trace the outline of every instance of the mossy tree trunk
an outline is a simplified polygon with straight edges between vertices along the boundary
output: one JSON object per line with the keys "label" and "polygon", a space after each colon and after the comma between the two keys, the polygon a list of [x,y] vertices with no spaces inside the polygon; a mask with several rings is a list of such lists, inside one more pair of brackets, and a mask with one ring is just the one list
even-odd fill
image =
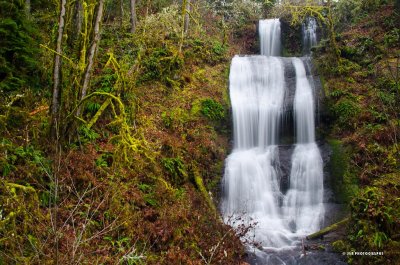
{"label": "mossy tree trunk", "polygon": [[347,224],[349,222],[349,218],[346,218],[342,220],[329,226],[322,229],[314,233],[307,236],[306,235],[306,239],[311,240],[323,237],[323,236],[340,228]]}
{"label": "mossy tree trunk", "polygon": [[83,7],[82,0],[76,0],[74,10],[75,13],[74,18],[74,27],[73,34],[72,38],[75,42],[77,44],[80,38],[81,30],[82,32],[83,14]]}
{"label": "mossy tree trunk", "polygon": [[29,18],[31,11],[31,0],[25,0],[25,8],[26,14]]}
{"label": "mossy tree trunk", "polygon": [[57,136],[57,132],[59,125],[59,114],[61,95],[61,90],[60,86],[61,80],[61,66],[62,60],[61,56],[62,50],[62,42],[65,24],[66,4],[66,0],[60,0],[60,12],[58,26],[58,32],[56,46],[56,51],[54,59],[53,78],[53,91],[51,109],[51,137],[55,140]]}
{"label": "mossy tree trunk", "polygon": [[135,33],[136,29],[136,0],[130,0],[130,22],[131,26],[130,31],[131,33]]}
{"label": "mossy tree trunk", "polygon": [[[84,77],[82,85],[81,95],[80,99],[83,100],[87,94],[87,93],[89,86],[91,76],[94,63],[95,56],[97,51],[98,44],[100,40],[100,27],[103,16],[104,2],[104,0],[99,0],[98,4],[96,20],[95,19],[94,30],[94,37],[91,45],[89,51],[86,69],[85,70]],[[82,111],[80,106],[77,111],[77,116],[80,116]]]}
{"label": "mossy tree trunk", "polygon": [[189,22],[190,18],[189,15],[191,4],[191,0],[186,0],[186,7],[184,21],[184,33],[186,34],[188,32],[189,26]]}

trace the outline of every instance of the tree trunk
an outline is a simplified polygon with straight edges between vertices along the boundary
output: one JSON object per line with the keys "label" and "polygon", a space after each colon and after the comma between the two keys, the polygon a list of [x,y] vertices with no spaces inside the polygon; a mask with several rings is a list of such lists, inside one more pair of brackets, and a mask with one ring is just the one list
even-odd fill
{"label": "tree trunk", "polygon": [[136,31],[136,9],[135,11],[136,5],[136,0],[130,0],[130,19],[131,27],[130,32],[133,33]]}
{"label": "tree trunk", "polygon": [[[81,96],[81,100],[86,96],[90,81],[93,66],[98,44],[100,39],[100,25],[102,20],[103,14],[104,0],[99,0],[98,8],[94,28],[94,38],[91,47],[90,46],[88,57],[86,69],[84,74],[84,78],[82,87]],[[81,107],[79,107],[77,111],[77,116],[80,116],[81,112]]]}
{"label": "tree trunk", "polygon": [[181,22],[182,23],[181,26],[182,26],[181,33],[181,37],[179,47],[179,52],[182,52],[182,50],[185,34],[186,18],[187,12],[186,7],[187,9],[187,3],[190,1],[188,0],[182,0],[181,7],[182,5]]}
{"label": "tree trunk", "polygon": [[311,240],[315,239],[320,238],[325,235],[340,228],[342,226],[346,224],[349,220],[349,218],[346,218],[342,220],[327,227],[319,231],[307,236],[306,237],[307,240]]}
{"label": "tree trunk", "polygon": [[72,39],[76,41],[80,39],[80,35],[82,30],[83,16],[83,9],[82,0],[76,0],[75,5],[74,25],[74,29]]}
{"label": "tree trunk", "polygon": [[53,83],[53,91],[51,109],[51,136],[54,140],[57,135],[57,128],[59,125],[59,112],[61,96],[60,81],[61,83],[61,64],[62,60],[60,55],[62,52],[62,41],[65,23],[66,4],[66,0],[60,0],[60,13],[58,27],[58,33],[56,45],[56,53],[54,59]]}
{"label": "tree trunk", "polygon": [[25,8],[26,14],[29,18],[31,11],[31,0],[25,0]]}
{"label": "tree trunk", "polygon": [[123,24],[124,12],[124,1],[122,0],[120,0],[120,18],[119,23],[120,21],[120,26],[122,29]]}
{"label": "tree trunk", "polygon": [[189,14],[191,9],[191,0],[186,0],[185,16],[184,19],[184,33],[187,34],[189,26],[189,22],[190,18]]}

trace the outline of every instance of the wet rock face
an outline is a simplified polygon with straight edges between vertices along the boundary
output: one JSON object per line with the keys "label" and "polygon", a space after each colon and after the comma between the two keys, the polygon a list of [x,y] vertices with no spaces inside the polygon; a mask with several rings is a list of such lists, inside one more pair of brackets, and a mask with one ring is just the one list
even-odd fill
{"label": "wet rock face", "polygon": [[280,173],[279,171],[280,177],[280,189],[283,194],[287,194],[286,193],[290,186],[290,180],[291,162],[291,158],[293,151],[294,147],[291,145],[281,145],[283,146],[279,146],[279,159],[280,163],[279,167]]}

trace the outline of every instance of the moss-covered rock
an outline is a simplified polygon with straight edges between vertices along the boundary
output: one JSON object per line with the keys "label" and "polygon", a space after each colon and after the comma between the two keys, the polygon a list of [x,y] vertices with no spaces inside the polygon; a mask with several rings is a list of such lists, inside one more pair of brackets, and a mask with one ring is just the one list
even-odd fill
{"label": "moss-covered rock", "polygon": [[336,195],[337,201],[341,203],[348,203],[356,194],[358,190],[358,179],[356,173],[351,172],[349,152],[350,153],[349,148],[345,148],[342,142],[331,138],[328,142],[331,148],[332,154],[328,166],[331,176],[331,185]]}

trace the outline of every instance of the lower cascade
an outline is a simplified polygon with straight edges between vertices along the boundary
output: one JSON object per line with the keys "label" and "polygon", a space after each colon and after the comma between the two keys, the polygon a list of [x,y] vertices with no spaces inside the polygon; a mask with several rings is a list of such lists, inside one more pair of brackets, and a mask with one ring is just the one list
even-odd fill
{"label": "lower cascade", "polygon": [[[234,140],[232,153],[226,159],[225,172],[222,183],[223,193],[221,209],[225,222],[237,227],[245,222],[245,225],[254,224],[254,234],[245,236],[261,244],[263,249],[277,250],[296,247],[306,235],[319,230],[324,218],[323,189],[323,164],[320,152],[315,140],[315,95],[313,85],[306,73],[307,66],[302,58],[285,58],[276,56],[275,52],[267,53],[263,52],[262,55],[235,56],[231,64],[229,89],[232,108]],[[282,188],[281,181],[283,177],[280,164],[280,136],[287,111],[293,115],[296,143],[291,148],[291,162],[287,188]],[[280,27],[278,19],[261,20],[259,30],[261,45],[268,45],[260,49],[263,51],[280,50]],[[290,97],[291,91],[284,78],[288,68],[295,69],[295,86],[294,97]],[[242,223],[232,221],[242,219]]]}

